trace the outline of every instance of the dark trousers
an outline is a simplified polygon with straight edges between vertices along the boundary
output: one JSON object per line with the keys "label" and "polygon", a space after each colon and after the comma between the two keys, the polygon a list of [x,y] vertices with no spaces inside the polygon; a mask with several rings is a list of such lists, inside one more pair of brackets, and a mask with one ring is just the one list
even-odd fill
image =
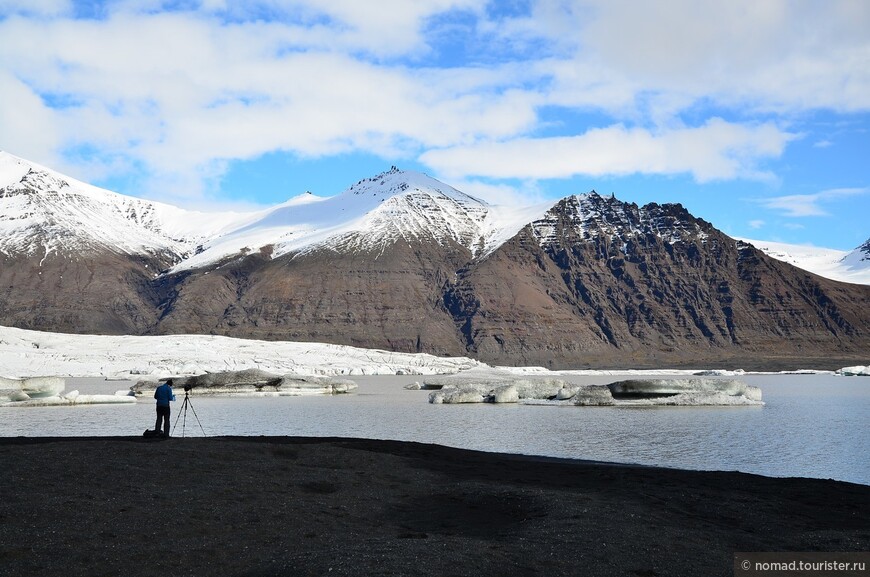
{"label": "dark trousers", "polygon": [[163,422],[163,434],[168,437],[170,432],[170,425],[169,421],[170,415],[170,406],[163,406],[157,405],[156,410],[156,418],[155,431],[161,431],[161,418]]}

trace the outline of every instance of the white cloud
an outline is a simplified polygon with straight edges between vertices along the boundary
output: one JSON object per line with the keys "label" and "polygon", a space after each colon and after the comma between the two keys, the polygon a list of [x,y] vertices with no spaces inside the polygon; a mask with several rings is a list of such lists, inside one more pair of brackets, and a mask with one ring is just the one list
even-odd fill
{"label": "white cloud", "polygon": [[870,105],[870,40],[870,3],[851,0],[824,2],[790,2],[786,0],[729,0],[671,0],[667,2],[637,2],[630,0],[540,0],[530,16],[503,28],[509,30],[523,29],[528,34],[547,38],[559,48],[559,57],[550,63],[554,77],[552,97],[558,102],[584,104],[592,97],[618,95],[615,101],[600,99],[594,105],[607,109],[621,109],[631,99],[656,119],[664,119],[698,102],[711,101],[722,105],[761,110],[799,110],[822,107],[843,111],[866,110]]}
{"label": "white cloud", "polygon": [[451,186],[465,193],[485,201],[490,204],[504,206],[523,207],[548,202],[547,196],[534,181],[528,181],[516,186],[500,183],[492,183],[474,179],[467,180],[451,180]]}
{"label": "white cloud", "polygon": [[[708,104],[740,119],[751,119],[754,113],[830,108],[836,111],[870,110],[870,3],[846,0],[821,3],[778,0],[676,0],[656,3],[621,0],[535,0],[525,15],[513,16],[493,13],[505,5],[477,0],[386,0],[373,5],[351,0],[256,0],[244,3],[210,0],[182,3],[159,0],[116,0],[98,5],[100,19],[74,19],[74,3],[61,0],[0,0],[0,31],[0,88],[4,97],[0,117],[0,148],[61,168],[64,150],[92,150],[96,159],[79,166],[81,170],[106,171],[135,165],[153,176],[149,188],[201,195],[213,186],[227,160],[246,159],[281,149],[305,157],[364,151],[399,160],[418,157],[447,176],[534,179],[575,175],[690,174],[699,182],[734,178],[773,179],[763,162],[779,157],[793,136],[783,122],[711,119]],[[608,127],[563,126],[564,137],[536,138],[545,121],[561,121],[555,110],[597,115],[596,124]],[[434,21],[459,14],[472,22],[456,37],[431,31]]]}
{"label": "white cloud", "polygon": [[45,107],[39,97],[32,92],[27,86],[12,75],[0,71],[0,93],[5,104],[14,102],[14,106],[4,104],[0,106],[0,148],[27,158],[40,160],[47,165],[58,166],[59,158],[53,145],[62,137],[56,113]]}
{"label": "white cloud", "polygon": [[691,173],[698,182],[735,178],[766,179],[772,176],[757,167],[759,160],[779,156],[787,143],[794,136],[769,123],[757,126],[744,126],[713,118],[701,127],[677,129],[656,133],[649,130],[618,125],[590,130],[579,136],[541,138],[521,138],[498,142],[488,142],[429,151],[421,155],[420,161],[451,177],[475,176],[529,179],[568,178],[576,175],[603,176],[640,174],[668,174]]}
{"label": "white cloud", "polygon": [[826,190],[815,194],[799,195],[789,195],[757,200],[766,208],[780,212],[786,217],[830,216],[830,212],[822,205],[842,199],[870,194],[870,188],[842,188]]}
{"label": "white cloud", "polygon": [[[29,156],[20,146],[29,139],[42,142],[26,148],[41,152],[32,159],[45,161],[45,151],[84,146],[124,154],[150,168],[157,176],[151,188],[186,190],[197,196],[207,183],[192,184],[204,174],[212,175],[222,159],[248,159],[273,150],[288,150],[306,157],[364,150],[395,158],[414,157],[421,147],[446,146],[485,137],[504,139],[534,126],[537,95],[513,88],[523,74],[512,66],[494,67],[477,74],[472,69],[413,69],[397,65],[383,65],[336,52],[314,51],[281,51],[286,39],[297,31],[282,24],[260,22],[224,24],[183,13],[144,16],[121,13],[103,21],[0,22],[0,60],[11,63],[9,77],[19,91],[16,101],[32,103],[29,116],[53,118],[55,130],[32,132],[26,124],[9,124],[0,143],[12,152]],[[66,102],[59,110],[49,106],[49,100],[59,98]],[[35,37],[45,39],[35,46],[28,39]]]}
{"label": "white cloud", "polygon": [[748,224],[750,228],[755,229],[759,229],[764,227],[766,221],[758,219],[754,219],[756,220],[751,220]]}

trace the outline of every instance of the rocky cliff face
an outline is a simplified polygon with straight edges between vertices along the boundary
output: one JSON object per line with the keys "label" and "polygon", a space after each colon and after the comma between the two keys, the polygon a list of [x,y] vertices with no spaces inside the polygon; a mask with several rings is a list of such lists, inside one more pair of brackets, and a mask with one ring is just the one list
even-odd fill
{"label": "rocky cliff face", "polygon": [[[205,222],[175,209],[94,190],[51,173],[13,164],[14,181],[0,189],[0,325],[61,332],[128,334],[209,333],[252,338],[327,342],[400,351],[473,356],[489,363],[551,367],[717,365],[752,367],[842,366],[865,360],[870,346],[870,287],[832,282],[772,259],[748,245],[730,238],[677,205],[634,205],[593,193],[565,198],[549,208],[505,221],[489,206],[422,175],[393,170],[358,183],[337,197],[294,200],[262,214],[227,216]],[[202,224],[195,232],[184,227],[193,221]]]}
{"label": "rocky cliff face", "polygon": [[560,367],[584,365],[632,366],[712,364],[738,362],[745,366],[811,360],[826,363],[820,351],[859,358],[869,337],[867,319],[870,289],[832,282],[771,259],[749,245],[740,244],[676,205],[648,205],[642,208],[593,194],[561,200],[545,217],[532,223],[487,259],[469,265],[444,297],[469,350],[483,359],[497,363],[516,362]]}

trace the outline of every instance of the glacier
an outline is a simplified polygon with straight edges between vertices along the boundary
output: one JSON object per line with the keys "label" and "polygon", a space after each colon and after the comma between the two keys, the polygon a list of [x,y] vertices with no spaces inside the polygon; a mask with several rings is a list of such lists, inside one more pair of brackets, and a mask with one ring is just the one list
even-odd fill
{"label": "glacier", "polygon": [[58,375],[70,377],[103,377],[115,380],[159,379],[169,376],[183,377],[248,369],[258,369],[277,374],[341,376],[385,374],[400,375],[428,375],[460,372],[467,369],[487,365],[466,357],[442,357],[426,354],[399,353],[331,344],[283,341],[260,341],[209,335],[129,336],[76,335],[33,331],[0,326],[0,369],[5,375],[20,378],[44,375]]}
{"label": "glacier", "polygon": [[[0,326],[0,378],[24,379],[48,375],[64,377],[101,377],[113,380],[154,380],[168,376],[183,377],[249,369],[257,369],[280,375],[314,376],[415,375],[426,377],[422,388],[439,388],[452,383],[440,380],[439,375],[457,375],[481,385],[504,383],[520,378],[532,381],[550,379],[554,388],[559,377],[621,375],[643,377],[666,376],[690,378],[694,376],[740,376],[748,374],[741,369],[726,370],[678,369],[582,369],[553,372],[543,367],[494,367],[467,357],[443,357],[422,353],[402,353],[332,344],[282,341],[261,341],[209,335],[123,336],[61,334]],[[870,374],[868,366],[842,368],[837,374]],[[806,371],[800,372],[833,374],[833,371]],[[788,370],[772,374],[786,374]]]}

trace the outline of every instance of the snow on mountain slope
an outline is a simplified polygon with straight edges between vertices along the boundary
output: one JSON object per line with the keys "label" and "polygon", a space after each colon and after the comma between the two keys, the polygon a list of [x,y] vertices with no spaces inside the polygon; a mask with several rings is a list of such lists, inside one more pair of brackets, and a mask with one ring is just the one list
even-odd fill
{"label": "snow on mountain slope", "polygon": [[239,253],[254,251],[271,244],[273,257],[295,252],[306,252],[320,247],[337,251],[378,250],[395,241],[428,238],[440,243],[453,242],[466,248],[478,256],[492,250],[546,209],[542,207],[516,210],[503,207],[494,207],[421,173],[410,171],[400,171],[393,166],[391,170],[358,182],[338,195],[328,197],[302,196],[264,212],[262,217],[205,244],[203,250],[175,266],[174,271],[202,267]]}
{"label": "snow on mountain slope", "polygon": [[174,271],[206,267],[233,256],[253,252],[269,245],[273,257],[322,247],[334,250],[379,250],[391,242],[424,238],[463,246],[477,256],[490,252],[551,206],[525,208],[496,207],[465,194],[422,173],[393,169],[371,178],[361,180],[337,196],[321,197],[306,193],[277,206],[253,213],[200,213],[126,196],[92,186],[15,156],[0,151],[0,251],[7,253],[47,254],[58,251],[78,253],[99,247],[130,254],[170,254],[175,262]]}
{"label": "snow on mountain slope", "polygon": [[23,252],[27,254],[60,252],[81,253],[100,248],[131,254],[171,253],[178,258],[194,250],[198,244],[240,219],[238,214],[213,214],[194,212],[163,204],[125,196],[81,182],[4,152],[0,152],[0,251],[9,254]]}
{"label": "snow on mountain slope", "polygon": [[751,244],[769,256],[820,276],[843,282],[870,285],[870,241],[852,251],[847,251],[810,246],[755,240],[740,238],[740,240]]}
{"label": "snow on mountain slope", "polygon": [[861,272],[870,272],[870,238],[866,242],[849,253],[840,262],[848,271],[856,273]]}

